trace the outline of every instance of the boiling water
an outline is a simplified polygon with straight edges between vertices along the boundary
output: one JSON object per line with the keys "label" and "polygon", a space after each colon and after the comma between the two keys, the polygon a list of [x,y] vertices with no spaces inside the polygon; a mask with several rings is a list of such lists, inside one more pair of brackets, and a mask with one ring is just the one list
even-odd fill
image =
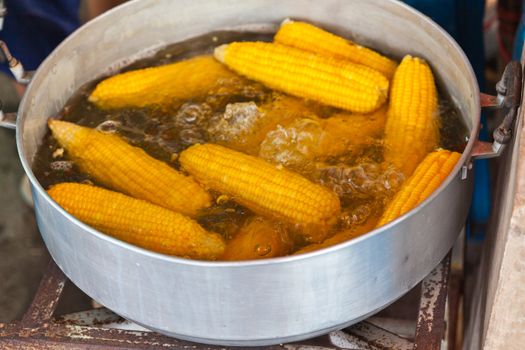
{"label": "boiling water", "polygon": [[[336,115],[343,111],[310,101],[305,101],[272,91],[257,83],[240,77],[234,81],[224,82],[224,86],[197,99],[183,101],[175,100],[168,106],[145,108],[129,108],[114,110],[101,110],[87,100],[98,81],[94,81],[81,88],[66,104],[59,115],[62,119],[109,133],[116,133],[133,145],[143,148],[146,152],[178,169],[177,157],[181,151],[195,143],[215,142],[255,155],[261,156],[271,162],[285,166],[331,189],[339,195],[342,205],[342,212],[336,230],[352,229],[355,235],[364,233],[373,226],[380,216],[386,204],[399,189],[404,180],[403,175],[393,167],[382,165],[382,137],[367,137],[350,146],[342,153],[319,160],[310,150],[323,132],[320,126],[323,119]],[[80,182],[101,185],[85,174],[80,172],[68,158],[67,154],[48,133],[36,156],[33,169],[37,178],[45,189],[60,182]],[[240,40],[271,40],[269,36],[255,33],[237,32],[218,32],[167,47],[152,57],[134,63],[123,70],[129,70],[173,62],[199,54],[210,53],[212,48],[222,43]],[[202,212],[197,219],[206,229],[222,234],[227,240],[231,239],[247,219],[254,215],[249,210],[237,204],[230,198],[214,192],[215,204]],[[467,131],[455,106],[445,99],[440,99],[441,146],[447,149],[462,152],[466,142]],[[292,251],[299,249],[306,243],[296,239]]]}

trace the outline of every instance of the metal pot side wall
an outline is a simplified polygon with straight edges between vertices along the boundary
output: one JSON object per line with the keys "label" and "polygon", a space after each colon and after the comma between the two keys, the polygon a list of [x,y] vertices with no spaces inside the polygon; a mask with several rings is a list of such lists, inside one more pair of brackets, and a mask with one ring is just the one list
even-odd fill
{"label": "metal pot side wall", "polygon": [[96,300],[125,317],[163,333],[198,342],[238,345],[259,345],[281,343],[305,338],[356,322],[372,312],[380,309],[407,292],[428,273],[427,267],[436,265],[446,254],[462,226],[468,207],[462,199],[470,197],[469,187],[457,177],[441,196],[437,197],[416,215],[378,234],[374,234],[349,245],[314,254],[252,264],[213,264],[182,261],[178,263],[121,243],[94,235],[64,216],[41,195],[35,193],[38,223],[46,244],[55,260],[74,283]]}
{"label": "metal pot side wall", "polygon": [[286,17],[305,19],[398,56],[409,53],[427,58],[441,81],[458,105],[472,134],[466,153],[470,151],[479,126],[479,92],[469,63],[451,39],[425,17],[397,2],[380,0],[332,0],[323,2],[311,0],[194,1],[144,0],[129,3],[112,11],[81,28],[55,50],[39,69],[22,102],[17,128],[17,140],[22,162],[32,182],[38,224],[50,253],[69,278],[91,297],[123,316],[159,332],[201,342],[230,345],[255,345],[272,344],[305,338],[353,323],[391,303],[419,282],[447,253],[464,223],[470,202],[472,173],[466,180],[460,180],[459,169],[469,155],[465,153],[454,172],[441,188],[415,211],[375,232],[338,246],[305,255],[256,262],[226,263],[197,262],[154,254],[108,237],[77,221],[50,200],[32,174],[29,164],[46,130],[46,118],[58,111],[78,87],[139,53],[215,30],[236,27],[265,30],[274,29]]}

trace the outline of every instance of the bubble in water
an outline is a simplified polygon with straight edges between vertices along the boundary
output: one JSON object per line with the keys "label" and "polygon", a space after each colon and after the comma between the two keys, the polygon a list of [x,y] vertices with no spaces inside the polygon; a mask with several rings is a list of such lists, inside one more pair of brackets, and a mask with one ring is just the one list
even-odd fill
{"label": "bubble in water", "polygon": [[262,256],[269,255],[267,254],[271,253],[272,249],[271,245],[267,244],[262,244],[264,245],[258,244],[257,243],[254,250],[257,255]]}
{"label": "bubble in water", "polygon": [[174,117],[174,124],[179,127],[183,128],[194,127],[201,127],[210,117],[212,113],[212,109],[208,104],[204,103],[184,103],[180,108]]}
{"label": "bubble in water", "polygon": [[331,189],[342,198],[348,200],[363,199],[367,200],[372,199],[376,199],[383,200],[392,197],[399,189],[404,179],[403,174],[392,166],[385,166],[373,163],[363,163],[352,166],[341,164],[330,166],[326,166],[320,169],[319,181],[324,185]]}
{"label": "bubble in water", "polygon": [[71,161],[55,161],[50,163],[50,169],[54,171],[67,172],[72,170],[73,169],[74,163]]}
{"label": "bubble in water", "polygon": [[181,142],[182,142],[187,145],[190,145],[198,143],[204,143],[205,141],[203,136],[202,133],[197,130],[191,129],[184,129],[180,131],[179,135]]}
{"label": "bubble in water", "polygon": [[303,118],[294,122],[287,127],[278,125],[276,129],[269,132],[260,147],[259,156],[272,162],[296,169],[304,167],[308,163],[312,162],[315,157],[319,139],[321,138],[324,132],[320,124],[316,119],[310,118]]}
{"label": "bubble in water", "polygon": [[358,206],[354,208],[348,209],[342,212],[340,216],[340,220],[343,226],[343,227],[347,228],[351,227],[365,223],[370,216],[373,212],[373,210],[370,204],[364,204]]}
{"label": "bubble in water", "polygon": [[96,129],[105,133],[113,134],[118,132],[122,126],[121,122],[113,120],[107,120],[97,125]]}
{"label": "bubble in water", "polygon": [[232,103],[227,105],[224,113],[216,113],[209,121],[208,133],[211,139],[216,142],[225,142],[227,143],[235,140],[244,134],[248,133],[255,127],[257,122],[262,116],[257,106],[254,102]]}

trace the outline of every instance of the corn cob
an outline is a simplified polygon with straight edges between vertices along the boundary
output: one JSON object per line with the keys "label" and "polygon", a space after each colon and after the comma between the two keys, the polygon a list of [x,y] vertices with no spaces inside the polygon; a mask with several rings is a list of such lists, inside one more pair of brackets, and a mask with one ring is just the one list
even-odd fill
{"label": "corn cob", "polygon": [[303,22],[289,20],[285,20],[276,34],[274,38],[274,42],[300,49],[317,53],[322,55],[345,59],[355,63],[365,65],[378,71],[390,79],[393,75],[397,65],[396,62],[368,48],[358,45],[351,41],[335,35],[313,25]]}
{"label": "corn cob", "polygon": [[218,62],[211,56],[200,56],[191,59],[161,66],[142,69],[127,72],[110,77],[99,83],[88,99],[101,108],[105,109],[129,107],[145,107],[151,105],[162,105],[177,99],[189,99],[204,94],[218,85],[222,79],[235,77],[235,75]]}
{"label": "corn cob", "polygon": [[135,245],[161,253],[199,259],[214,260],[222,254],[225,248],[225,244],[223,240],[218,234],[205,231],[198,223],[180,214],[144,201],[132,198],[119,193],[93,186],[74,183],[63,183],[51,187],[47,194],[69,213],[81,221],[109,235]]}
{"label": "corn cob", "polygon": [[386,208],[377,226],[382,226],[402,215],[414,208],[427,198],[446,178],[452,170],[459,159],[461,155],[458,153],[440,149],[429,154],[416,169],[412,175],[405,183]]}
{"label": "corn cob", "polygon": [[437,96],[437,92],[431,69],[425,61],[407,55],[399,66],[393,78],[388,115],[385,130],[385,151],[384,156],[386,161],[398,167],[408,178],[424,157],[438,145],[439,136]]}
{"label": "corn cob", "polygon": [[379,108],[387,98],[389,81],[382,74],[368,67],[352,63],[348,61],[329,58],[295,48],[277,44],[258,42],[236,42],[230,44],[217,47],[214,54],[218,60],[237,72],[251,79],[261,82],[271,88],[283,91],[292,95],[311,99],[332,106],[358,112],[367,113]]}
{"label": "corn cob", "polygon": [[319,250],[325,248],[339,244],[355,238],[360,236],[374,229],[375,225],[377,221],[377,216],[368,220],[363,224],[356,227],[338,232],[331,237],[327,239],[321,243],[316,243],[308,245],[295,252],[294,255],[306,253]]}
{"label": "corn cob", "polygon": [[48,124],[54,136],[61,146],[65,148],[80,170],[91,176],[97,181],[112,189],[132,196],[190,216],[195,216],[200,208],[209,206],[211,202],[211,196],[191,178],[180,173],[163,162],[153,158],[140,148],[131,146],[118,136],[104,133],[97,130],[79,126],[72,123],[56,120],[49,120]]}
{"label": "corn cob", "polygon": [[259,158],[251,156],[216,145],[208,144],[192,146],[181,153],[179,159],[183,168],[196,178],[200,182],[213,189],[231,196],[238,202],[260,215],[281,219],[304,228],[306,241],[321,241],[328,232],[330,226],[335,223],[337,215],[340,211],[340,204],[337,195],[322,186],[314,184],[301,176],[283,168],[279,168]]}
{"label": "corn cob", "polygon": [[289,253],[291,247],[291,243],[286,230],[282,224],[260,217],[255,217],[243,226],[231,241],[227,243],[222,259],[227,260],[250,260],[283,256]]}

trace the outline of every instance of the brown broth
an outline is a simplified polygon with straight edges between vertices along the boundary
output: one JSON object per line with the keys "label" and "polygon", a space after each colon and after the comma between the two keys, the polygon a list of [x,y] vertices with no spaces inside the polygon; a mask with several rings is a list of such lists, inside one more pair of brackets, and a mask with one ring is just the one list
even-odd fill
{"label": "brown broth", "polygon": [[[129,108],[114,110],[102,110],[88,101],[88,96],[101,79],[86,84],[71,97],[59,114],[60,118],[80,125],[117,133],[133,145],[143,148],[150,155],[178,169],[177,154],[194,143],[213,142],[213,134],[207,122],[223,115],[230,103],[249,112],[253,102],[258,106],[271,105],[288,96],[273,92],[258,83],[243,78],[239,81],[244,86],[231,94],[210,94],[188,101],[174,101],[169,106],[144,108]],[[351,147],[342,154],[324,159],[322,163],[311,161],[298,164],[291,163],[290,168],[301,173],[312,180],[334,189],[340,196],[343,209],[336,230],[351,230],[349,238],[367,231],[378,220],[385,205],[399,188],[403,180],[398,171],[382,166],[382,143],[380,138],[372,138],[356,147]],[[124,71],[169,63],[204,53],[210,53],[212,48],[222,43],[241,40],[271,40],[270,36],[264,34],[240,32],[216,32],[194,39],[169,46],[157,52],[154,56],[137,61],[121,70]],[[67,153],[61,149],[51,135],[47,133],[35,157],[33,171],[44,188],[63,182],[81,182],[102,185],[80,171],[69,159]],[[254,216],[249,210],[237,204],[230,198],[214,193],[215,204],[201,213],[197,220],[205,228],[223,235],[229,241],[248,218]],[[458,111],[450,101],[440,97],[440,126],[441,148],[462,152],[466,144],[467,130]],[[294,98],[294,102],[322,119],[342,111],[310,101],[303,101]],[[291,252],[298,250],[306,244],[291,229],[295,244]],[[338,179],[352,177],[351,185],[340,186]]]}

